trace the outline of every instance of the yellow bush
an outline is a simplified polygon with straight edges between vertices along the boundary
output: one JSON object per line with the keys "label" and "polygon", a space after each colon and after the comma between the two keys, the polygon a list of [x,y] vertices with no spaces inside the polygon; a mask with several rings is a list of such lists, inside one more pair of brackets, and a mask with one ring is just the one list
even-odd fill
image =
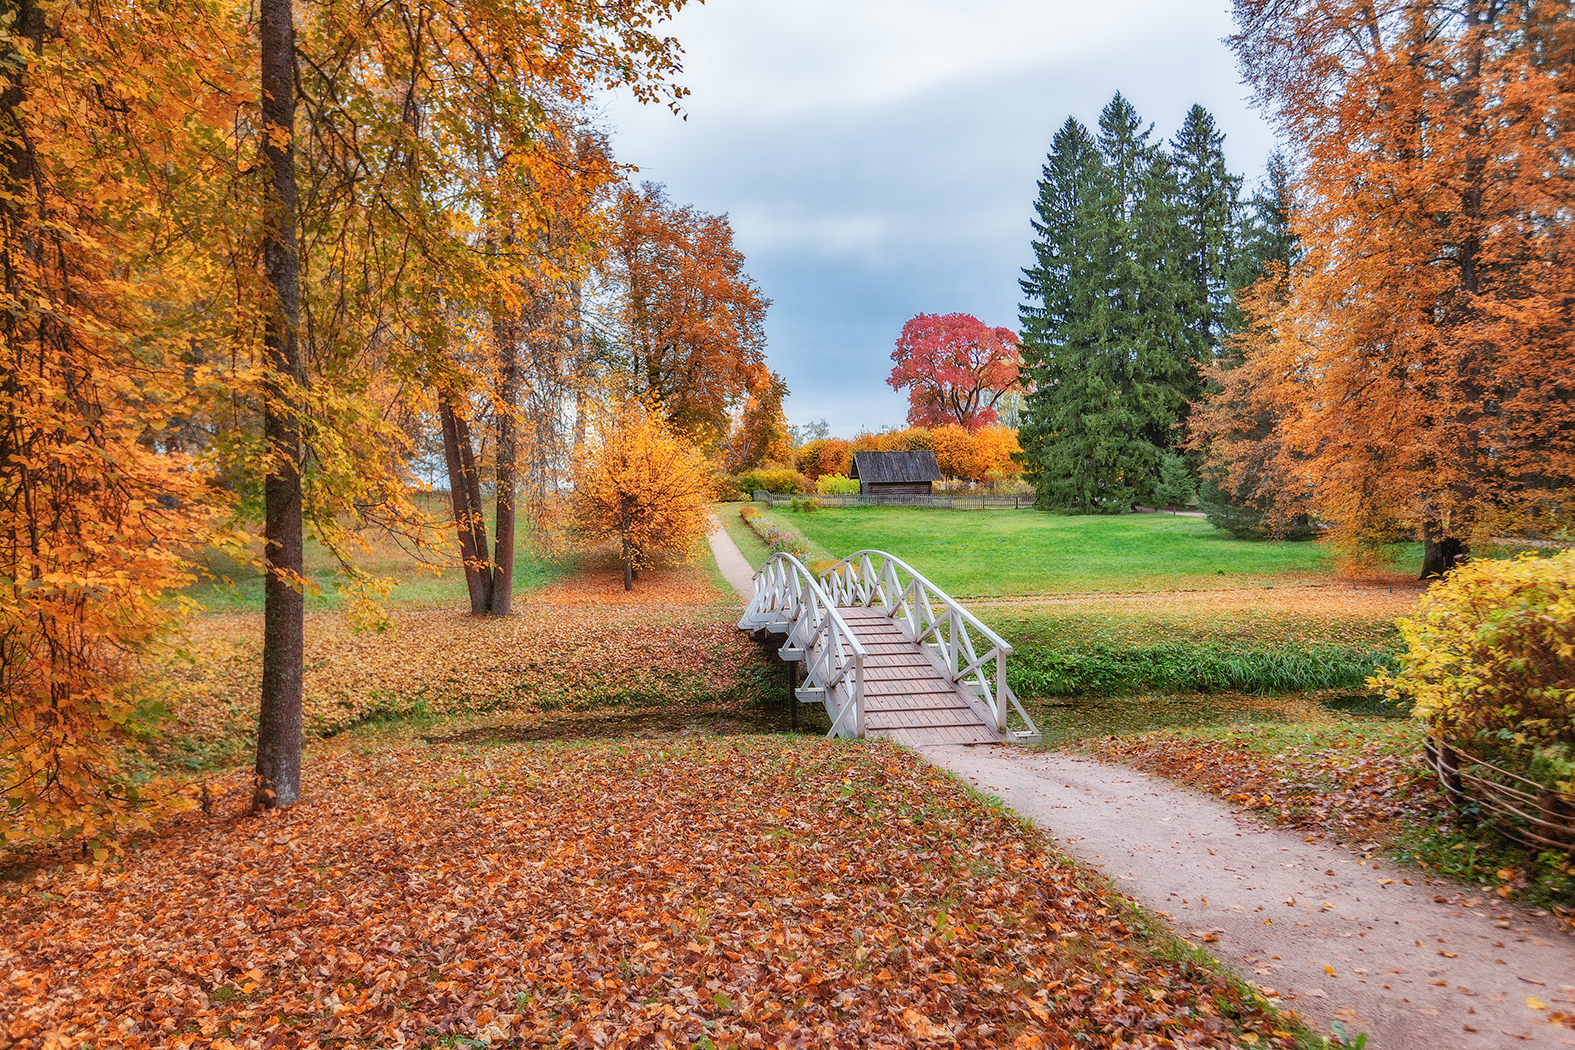
{"label": "yellow bush", "polygon": [[1415,716],[1426,721],[1435,735],[1453,741],[1488,740],[1539,749],[1556,748],[1564,754],[1575,741],[1575,555],[1575,550],[1547,558],[1526,555],[1513,560],[1472,562],[1455,570],[1425,594],[1415,617],[1396,621],[1408,648],[1396,673],[1382,672],[1369,681],[1392,699],[1411,699]]}
{"label": "yellow bush", "polygon": [[856,494],[860,493],[860,482],[839,474],[825,474],[816,479],[816,492],[823,495],[835,495]]}

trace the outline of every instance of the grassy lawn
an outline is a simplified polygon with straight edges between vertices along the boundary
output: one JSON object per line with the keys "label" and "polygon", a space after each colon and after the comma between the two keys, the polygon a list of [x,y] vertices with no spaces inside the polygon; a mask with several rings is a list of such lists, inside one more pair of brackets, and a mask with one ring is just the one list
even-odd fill
{"label": "grassy lawn", "polygon": [[248,1046],[673,1046],[739,1049],[767,1046],[1110,1046],[1113,1032],[1161,1045],[1295,1047],[1298,1036],[1246,986],[1189,950],[1032,829],[912,754],[892,746],[744,737],[587,744],[387,745],[350,735],[307,754],[304,801],[278,814],[245,816],[246,776],[232,776],[211,812],[167,825],[106,866],[41,870],[0,888],[0,1000],[14,1004],[5,1033],[19,1045]]}
{"label": "grassy lawn", "polygon": [[[419,553],[407,542],[381,529],[367,529],[359,536],[366,548],[353,552],[357,566],[374,576],[394,578],[397,582],[389,598],[394,604],[421,605],[468,602],[468,593],[456,546]],[[261,610],[263,602],[262,575],[254,565],[239,562],[217,552],[207,552],[198,562],[199,581],[181,592],[209,611],[220,613]],[[546,556],[533,553],[531,534],[522,523],[517,537],[514,579],[517,593],[567,578],[575,571],[573,556]],[[317,587],[306,595],[308,609],[338,609],[344,605],[344,577],[332,552],[313,539],[305,544],[306,574]]]}
{"label": "grassy lawn", "polygon": [[[840,557],[866,547],[890,551],[956,597],[1265,586],[1313,576],[1330,578],[1335,568],[1329,549],[1315,543],[1241,541],[1213,528],[1205,519],[1167,515],[1067,516],[1030,510],[969,512],[916,508],[835,508],[795,513],[779,507],[774,518]],[[1420,556],[1402,549],[1402,565]]]}

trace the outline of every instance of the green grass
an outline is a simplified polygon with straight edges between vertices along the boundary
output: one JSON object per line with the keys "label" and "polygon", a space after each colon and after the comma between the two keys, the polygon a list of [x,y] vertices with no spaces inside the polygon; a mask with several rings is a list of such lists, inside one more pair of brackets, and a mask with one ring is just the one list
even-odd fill
{"label": "green grass", "polygon": [[[457,564],[423,563],[391,536],[379,533],[368,540],[370,550],[357,556],[357,565],[372,576],[397,580],[390,598],[392,602],[423,605],[469,601],[462,569]],[[198,582],[179,592],[214,613],[261,611],[263,604],[263,577],[256,567],[211,550],[197,559]],[[348,595],[348,581],[332,554],[320,543],[308,539],[305,549],[306,574],[314,586],[305,596],[308,609],[334,609],[342,606]],[[574,572],[573,557],[536,557],[532,552],[529,534],[522,525],[517,538],[514,577],[516,593],[549,584]],[[436,559],[438,555],[428,552],[426,557]]]}
{"label": "green grass", "polygon": [[[839,557],[866,547],[894,554],[957,597],[1210,588],[1271,585],[1290,576],[1333,573],[1334,553],[1317,542],[1238,541],[1199,518],[1165,515],[1069,516],[1031,510],[970,512],[920,508],[831,508],[813,512],[776,511],[778,520]],[[1403,545],[1394,552],[1403,566],[1420,559],[1414,545]]]}

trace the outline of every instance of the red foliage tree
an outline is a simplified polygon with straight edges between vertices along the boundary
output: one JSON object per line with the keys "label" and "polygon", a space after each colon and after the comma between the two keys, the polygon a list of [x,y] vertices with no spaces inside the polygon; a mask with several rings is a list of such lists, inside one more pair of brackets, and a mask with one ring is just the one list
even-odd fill
{"label": "red foliage tree", "polygon": [[887,381],[896,390],[908,387],[910,404],[907,420],[913,426],[933,427],[954,423],[972,432],[997,420],[994,404],[1008,391],[1018,386],[1019,378],[1018,336],[1007,328],[990,328],[971,315],[955,313],[944,315],[921,314],[907,321],[891,356],[897,363]]}

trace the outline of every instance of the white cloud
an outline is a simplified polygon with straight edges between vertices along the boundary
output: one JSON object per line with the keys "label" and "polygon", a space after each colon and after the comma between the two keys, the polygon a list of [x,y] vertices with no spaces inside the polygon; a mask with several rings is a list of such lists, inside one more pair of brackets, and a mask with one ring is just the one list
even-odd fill
{"label": "white cloud", "polygon": [[1020,268],[1029,261],[1029,221],[1039,169],[1054,131],[1070,114],[1092,126],[1114,91],[1123,91],[1164,140],[1195,101],[1212,111],[1227,134],[1227,158],[1233,169],[1255,177],[1273,141],[1264,122],[1244,105],[1233,57],[1219,38],[1231,32],[1226,0],[1123,0],[1104,3],[1061,0],[713,0],[688,7],[667,27],[685,46],[686,122],[661,109],[614,98],[604,108],[619,159],[641,166],[640,178],[667,183],[673,199],[729,216],[751,273],[774,302],[767,321],[770,363],[789,380],[791,419],[828,418],[837,434],[902,419],[901,396],[883,386],[892,339],[913,313],[961,310],[998,324],[1015,324]]}
{"label": "white cloud", "polygon": [[1033,0],[716,0],[703,6],[691,5],[672,24],[672,33],[684,42],[688,56],[683,81],[695,89],[691,109],[708,116],[747,113],[755,119],[789,118],[827,108],[852,113],[903,103],[956,81],[995,76],[1075,58],[1077,54],[1110,46],[1134,26],[1176,7],[1157,0],[1134,0],[1121,4],[1055,3]]}

